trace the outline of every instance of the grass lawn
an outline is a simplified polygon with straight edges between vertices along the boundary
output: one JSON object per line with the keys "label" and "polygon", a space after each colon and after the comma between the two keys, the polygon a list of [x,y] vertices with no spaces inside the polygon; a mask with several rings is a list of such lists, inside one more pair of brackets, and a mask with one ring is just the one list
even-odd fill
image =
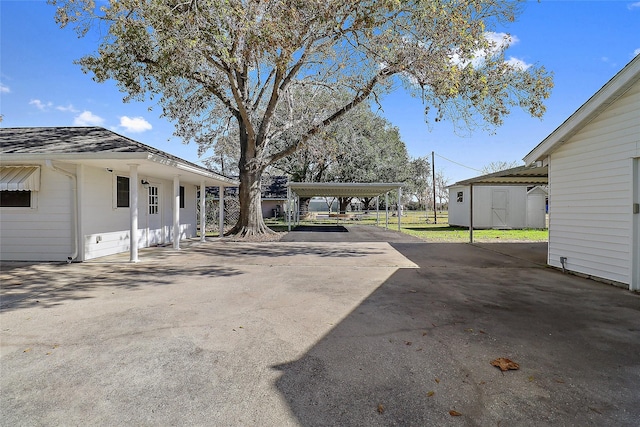
{"label": "grass lawn", "polygon": [[[469,232],[467,228],[448,226],[448,216],[446,211],[438,212],[435,221],[433,212],[417,211],[405,211],[402,217],[401,226],[401,232],[420,238],[426,241],[439,242],[458,242],[463,243],[469,241]],[[548,229],[537,229],[505,230],[489,229],[487,230],[473,230],[474,241],[479,242],[543,242],[548,241]],[[340,220],[340,223],[351,224],[376,225],[376,216],[374,212],[362,219],[355,221]],[[287,230],[287,224],[282,221],[267,220],[267,225],[272,229],[279,232]],[[301,221],[301,224],[316,224],[320,223],[335,224],[336,219],[321,221]],[[397,230],[397,217],[389,216],[389,229]],[[385,227],[384,212],[381,212],[378,226]]]}

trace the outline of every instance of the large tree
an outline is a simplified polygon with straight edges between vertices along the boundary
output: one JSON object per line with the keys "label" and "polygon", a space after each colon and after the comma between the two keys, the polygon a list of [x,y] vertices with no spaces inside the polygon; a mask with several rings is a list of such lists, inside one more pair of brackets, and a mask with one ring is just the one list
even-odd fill
{"label": "large tree", "polygon": [[[516,19],[519,2],[496,0],[121,0],[108,2],[96,9],[94,0],[48,0],[57,7],[56,20],[63,27],[71,24],[84,36],[94,26],[100,27],[91,36],[101,38],[96,52],[78,60],[85,71],[93,73],[96,81],[115,79],[128,100],[157,96],[165,116],[176,123],[176,135],[206,147],[228,134],[229,126],[236,126],[240,151],[240,219],[233,231],[245,235],[268,232],[260,212],[260,177],[265,168],[303,147],[308,140],[366,99],[373,98],[403,82],[406,88],[425,100],[427,120],[447,118],[461,119],[466,126],[474,120],[499,126],[513,105],[521,107],[535,117],[541,117],[552,82],[543,67],[524,67],[504,60],[506,45],[487,35],[503,23]],[[332,89],[349,92],[350,96],[344,103],[306,103],[296,96],[297,87],[308,91]],[[274,151],[272,143],[287,133],[290,145]],[[299,122],[293,118],[303,116],[313,119]],[[275,114],[278,109],[291,114]]]}
{"label": "large tree", "polygon": [[408,196],[417,201],[418,209],[423,208],[427,209],[427,205],[429,198],[428,192],[430,187],[431,177],[431,166],[427,157],[417,157],[419,158],[412,159],[408,165],[409,177],[403,192],[405,192]]}

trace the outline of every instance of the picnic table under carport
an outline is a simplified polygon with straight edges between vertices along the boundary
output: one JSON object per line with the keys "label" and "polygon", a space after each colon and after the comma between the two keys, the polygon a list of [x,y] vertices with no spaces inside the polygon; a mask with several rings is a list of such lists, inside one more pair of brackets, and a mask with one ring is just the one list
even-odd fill
{"label": "picnic table under carport", "polygon": [[[389,215],[388,193],[392,191],[397,191],[398,201],[400,201],[402,194],[402,183],[328,183],[306,182],[290,182],[288,185],[287,196],[287,225],[290,232],[292,223],[296,224],[300,221],[299,208],[299,201],[301,197],[347,197],[370,198],[376,198],[376,214],[379,215],[379,196],[385,194],[385,223],[388,229]],[[401,204],[397,203],[398,232],[401,226]]]}

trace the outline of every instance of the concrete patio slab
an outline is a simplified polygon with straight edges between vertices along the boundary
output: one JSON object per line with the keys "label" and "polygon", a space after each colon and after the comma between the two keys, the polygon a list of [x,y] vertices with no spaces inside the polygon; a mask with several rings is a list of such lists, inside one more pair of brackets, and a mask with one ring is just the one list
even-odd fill
{"label": "concrete patio slab", "polygon": [[[64,264],[2,265],[2,309],[0,313],[1,425],[258,425],[273,426],[368,425],[603,425],[636,426],[640,412],[640,296],[618,288],[564,274],[533,261],[468,244],[437,244],[406,242],[279,242],[252,244],[214,240],[175,251],[163,247],[141,252],[142,263],[130,264],[125,260],[105,259],[98,263]],[[502,372],[489,363],[500,356],[520,363],[520,370]]]}

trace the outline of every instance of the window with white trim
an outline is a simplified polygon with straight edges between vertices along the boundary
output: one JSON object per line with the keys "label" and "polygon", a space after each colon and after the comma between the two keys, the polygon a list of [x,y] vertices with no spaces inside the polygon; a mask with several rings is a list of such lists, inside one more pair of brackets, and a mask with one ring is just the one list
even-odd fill
{"label": "window with white trim", "polygon": [[32,191],[10,191],[4,190],[0,192],[0,207],[23,207],[32,208]]}
{"label": "window with white trim", "polygon": [[130,180],[129,177],[121,176],[116,176],[116,208],[126,208],[130,207],[130,191],[129,184]]}

